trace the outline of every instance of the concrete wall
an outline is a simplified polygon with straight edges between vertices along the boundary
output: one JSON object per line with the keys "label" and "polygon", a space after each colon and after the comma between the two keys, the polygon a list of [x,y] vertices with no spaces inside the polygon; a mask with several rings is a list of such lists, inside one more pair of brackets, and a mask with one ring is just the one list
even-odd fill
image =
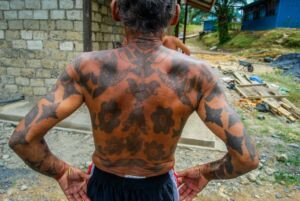
{"label": "concrete wall", "polygon": [[46,94],[68,62],[76,55],[83,50],[83,43],[82,4],[83,0],[1,0],[0,3],[0,99],[10,95],[19,94],[23,94],[27,96],[38,96]]}
{"label": "concrete wall", "polygon": [[116,22],[112,19],[110,5],[111,0],[104,0],[102,4],[98,3],[98,1],[96,0],[92,0],[92,49],[95,50],[101,50],[112,49],[113,47],[113,41],[119,41],[119,42],[123,40],[122,36],[123,34],[123,28],[120,23],[121,22]]}

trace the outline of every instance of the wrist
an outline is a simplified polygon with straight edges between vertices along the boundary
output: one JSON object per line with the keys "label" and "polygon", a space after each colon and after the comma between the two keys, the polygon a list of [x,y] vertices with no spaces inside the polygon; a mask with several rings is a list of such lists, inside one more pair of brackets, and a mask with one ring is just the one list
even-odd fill
{"label": "wrist", "polygon": [[209,182],[212,180],[213,180],[213,178],[211,174],[213,173],[211,172],[209,164],[206,164],[198,166],[199,175],[200,175]]}
{"label": "wrist", "polygon": [[61,179],[68,170],[70,167],[68,164],[64,163],[63,162],[63,166],[61,170],[57,175],[57,176],[54,177],[55,180],[58,181]]}

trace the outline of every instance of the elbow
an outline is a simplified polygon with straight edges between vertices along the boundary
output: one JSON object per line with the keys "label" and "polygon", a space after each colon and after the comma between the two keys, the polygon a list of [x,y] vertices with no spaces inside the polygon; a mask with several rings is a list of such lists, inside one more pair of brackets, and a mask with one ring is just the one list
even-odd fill
{"label": "elbow", "polygon": [[27,144],[25,139],[23,135],[22,134],[22,133],[15,131],[14,132],[10,138],[8,144],[11,149],[15,151],[17,150],[17,146],[18,148],[20,145],[24,145]]}
{"label": "elbow", "polygon": [[9,147],[13,150],[15,150],[16,146],[16,145],[20,144],[19,143],[15,136],[14,137],[14,132],[13,134],[10,138],[8,143]]}
{"label": "elbow", "polygon": [[251,171],[257,169],[259,165],[259,157],[257,153],[254,158],[253,156],[249,157],[251,156],[247,157],[242,158],[244,159],[239,160],[240,166],[241,168],[242,166],[242,172],[246,173]]}

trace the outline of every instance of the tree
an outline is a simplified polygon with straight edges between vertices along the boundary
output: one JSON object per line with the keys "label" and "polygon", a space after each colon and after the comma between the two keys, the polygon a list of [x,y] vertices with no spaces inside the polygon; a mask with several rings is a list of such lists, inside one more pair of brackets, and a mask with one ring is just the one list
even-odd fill
{"label": "tree", "polygon": [[212,13],[217,17],[218,21],[218,26],[219,42],[220,44],[224,44],[226,42],[230,39],[229,34],[229,25],[233,18],[235,13],[235,7],[238,6],[246,5],[247,4],[247,0],[217,0],[214,7],[214,11]]}

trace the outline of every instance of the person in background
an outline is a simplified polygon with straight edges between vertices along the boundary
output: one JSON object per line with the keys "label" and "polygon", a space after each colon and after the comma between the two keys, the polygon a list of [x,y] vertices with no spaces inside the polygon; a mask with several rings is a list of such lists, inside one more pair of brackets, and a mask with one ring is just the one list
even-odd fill
{"label": "person in background", "polygon": [[182,52],[183,53],[189,56],[190,55],[190,51],[186,45],[178,38],[174,36],[164,36],[162,40],[164,46],[170,49],[174,49],[172,50],[178,51],[179,48]]}

